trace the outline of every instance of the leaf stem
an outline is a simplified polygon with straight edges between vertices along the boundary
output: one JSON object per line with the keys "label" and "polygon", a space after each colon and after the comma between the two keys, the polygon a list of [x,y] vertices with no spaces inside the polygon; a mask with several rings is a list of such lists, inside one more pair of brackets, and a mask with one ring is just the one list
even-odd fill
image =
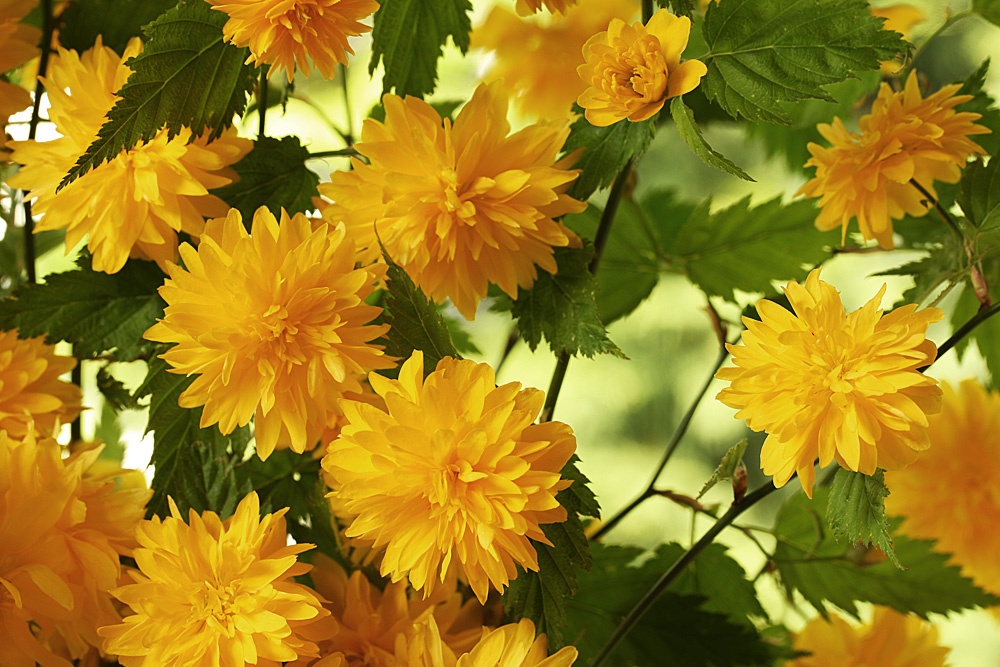
{"label": "leaf stem", "polygon": [[343,93],[345,110],[346,131],[342,135],[345,141],[348,145],[352,145],[354,142],[353,115],[349,97],[347,81],[347,71],[344,65],[337,66],[341,88]]}
{"label": "leaf stem", "polygon": [[938,348],[937,355],[932,363],[919,369],[922,373],[925,371],[960,341],[967,336],[977,327],[985,321],[1000,311],[1000,301],[989,306],[980,309],[977,313]]}
{"label": "leaf stem", "polygon": [[926,199],[935,209],[939,215],[960,238],[963,238],[962,233],[955,221],[941,206],[935,197],[930,194],[921,184],[914,179],[911,179],[910,182]]}
{"label": "leaf stem", "polygon": [[936,29],[931,35],[927,37],[918,48],[914,52],[907,66],[900,74],[900,79],[904,81],[908,78],[910,71],[926,47],[936,38],[949,27],[959,20],[975,13],[973,10],[962,10],[946,18],[943,24]]}
{"label": "leaf stem", "polygon": [[676,428],[665,450],[644,491],[603,525],[590,539],[596,540],[603,536],[612,529],[626,516],[647,499],[658,494],[655,490],[655,484],[666,465],[676,450],[689,427],[695,412],[705,395],[716,373],[728,356],[728,350],[723,346],[716,360],[709,376],[697,394]]}
{"label": "leaf stem", "polygon": [[740,503],[734,503],[724,515],[717,520],[715,524],[670,567],[622,621],[594,659],[590,662],[589,667],[599,667],[661,595],[679,576],[693,560],[713,542],[715,537],[724,529],[733,523],[738,516],[776,490],[772,481],[748,494]]}
{"label": "leaf stem", "polygon": [[333,150],[313,152],[308,154],[308,159],[318,159],[332,157],[350,157],[359,155],[358,151],[352,147],[348,147],[348,148]]}
{"label": "leaf stem", "polygon": [[653,0],[642,0],[642,18],[643,24],[646,24],[651,18],[653,14]]}
{"label": "leaf stem", "polygon": [[265,131],[266,115],[268,104],[268,88],[266,72],[268,68],[266,66],[261,68],[260,73],[258,91],[257,109],[258,113],[258,141],[265,138]]}
{"label": "leaf stem", "polygon": [[[36,80],[31,119],[29,123],[28,139],[33,141],[36,137],[38,124],[40,117],[40,108],[41,100],[45,90],[41,79],[45,76],[50,53],[53,29],[52,0],[41,0],[40,4],[42,24],[42,33],[40,45],[40,56]],[[25,190],[24,194],[25,200],[23,205],[25,214],[24,231],[24,257],[28,283],[37,283],[35,244],[33,235],[34,231],[34,223],[31,203]]]}
{"label": "leaf stem", "polygon": [[[594,238],[594,255],[588,268],[592,275],[596,275],[617,211],[622,196],[632,171],[632,160],[629,159],[617,176],[612,186]],[[571,355],[564,351],[559,354],[540,417],[541,422],[551,421],[557,399],[561,389]]]}

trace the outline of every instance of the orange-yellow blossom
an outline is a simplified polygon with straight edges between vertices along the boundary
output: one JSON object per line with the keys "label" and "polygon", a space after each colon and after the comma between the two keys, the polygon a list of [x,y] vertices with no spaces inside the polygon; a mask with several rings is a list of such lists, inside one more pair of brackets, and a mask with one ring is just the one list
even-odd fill
{"label": "orange-yellow blossom", "polygon": [[32,431],[40,435],[54,435],[61,425],[72,421],[80,414],[82,395],[79,387],[59,378],[76,367],[76,358],[56,354],[55,346],[45,344],[43,337],[19,339],[17,330],[0,331],[0,429],[19,439]]}
{"label": "orange-yellow blossom", "polygon": [[290,84],[296,68],[309,76],[311,63],[326,80],[334,77],[337,64],[347,65],[347,54],[355,54],[347,39],[370,31],[371,27],[359,21],[370,16],[380,7],[376,0],[208,0],[215,9],[226,13],[230,18],[223,27],[224,38],[238,47],[249,47],[250,54],[245,63],[271,64],[268,77],[284,71]]}
{"label": "orange-yellow blossom", "polygon": [[163,318],[145,333],[146,339],[175,344],[162,356],[176,373],[198,376],[179,398],[181,407],[205,406],[200,425],[218,424],[224,434],[254,419],[257,453],[264,459],[279,445],[301,452],[312,447],[326,429],[332,412],[338,412],[337,400],[346,392],[360,393],[366,372],[394,365],[372,342],[388,329],[387,325],[368,325],[381,309],[364,303],[382,273],[380,267],[355,268],[355,247],[341,228],[320,224],[315,229],[302,213],[290,218],[282,210],[280,223],[265,206],[256,211],[249,234],[238,211],[233,209],[226,218],[209,221],[197,249],[185,243],[180,250],[185,268],[168,263],[169,280],[159,290],[167,305]]}
{"label": "orange-yellow blossom", "polygon": [[639,21],[629,25],[620,19],[613,19],[605,32],[598,33],[589,39],[583,49],[584,63],[578,67],[578,75],[590,86],[578,97],[578,104],[584,108],[587,121],[596,126],[607,126],[625,119],[635,122],[647,120],[660,111],[666,100],[689,92],[699,85],[701,79],[707,72],[707,67],[700,61],[691,59],[681,63],[681,55],[688,44],[691,22],[687,17],[676,17],[664,8],[654,14],[645,26]]}
{"label": "orange-yellow blossom", "polygon": [[940,308],[918,310],[911,304],[884,314],[879,305],[886,286],[860,309],[846,313],[836,289],[819,279],[820,269],[811,271],[804,285],[791,281],[783,288],[794,313],[773,302],[761,299],[756,306],[760,319],[742,318],[747,328],[742,335],[742,345],[727,345],[735,367],[721,369],[715,376],[731,384],[716,396],[722,403],[739,410],[735,416],[746,421],[751,430],[768,432],[761,454],[762,469],[780,488],[796,473],[804,490],[811,498],[816,458],[825,467],[835,458],[844,468],[870,475],[878,468],[892,470],[904,467],[930,446],[926,433],[927,415],[939,411],[941,391],[936,380],[919,371],[936,359],[936,345],[924,338],[928,325],[944,317]]}
{"label": "orange-yellow blossom", "polygon": [[323,216],[333,224],[343,222],[358,246],[362,263],[379,262],[383,249],[423,291],[440,304],[448,298],[467,319],[474,319],[478,302],[487,295],[489,282],[497,285],[512,298],[535,282],[538,267],[553,274],[557,271],[553,248],[579,242],[577,236],[557,220],[563,215],[583,210],[587,205],[564,194],[580,172],[567,169],[576,156],[556,160],[570,130],[566,121],[534,124],[511,134],[507,116],[508,99],[502,82],[480,85],[453,124],[422,99],[384,95],[385,123],[366,119],[357,151],[369,159],[369,165],[354,157],[352,170],[333,173],[329,184],[320,185],[320,192],[334,202],[324,207]]}
{"label": "orange-yellow blossom", "polygon": [[911,72],[903,91],[893,92],[887,83],[883,83],[870,113],[860,118],[858,133],[848,131],[840,119],[835,117],[832,125],[820,124],[817,129],[832,145],[828,148],[811,142],[808,147],[812,157],[804,166],[816,168],[816,175],[798,190],[797,195],[820,198],[820,212],[814,225],[824,231],[841,227],[843,243],[852,217],[856,219],[865,240],[875,239],[883,249],[893,249],[893,222],[906,216],[924,216],[932,206],[920,188],[936,199],[935,181],[954,183],[960,181],[961,171],[970,156],[986,152],[968,136],[989,133],[989,129],[972,122],[982,117],[976,113],[955,111],[956,106],[972,98],[968,95],[954,95],[962,87],[958,84],[946,86],[926,98],[922,97],[915,72]]}
{"label": "orange-yellow blossom", "polygon": [[570,427],[558,422],[533,423],[543,406],[543,392],[511,383],[496,387],[494,371],[487,365],[445,357],[424,380],[422,353],[418,351],[401,367],[398,381],[371,374],[368,381],[387,404],[384,411],[368,403],[341,401],[347,420],[339,438],[330,444],[322,465],[334,480],[334,495],[354,518],[346,533],[383,554],[379,571],[397,582],[407,576],[412,586],[427,596],[454,571],[469,584],[480,601],[484,603],[491,588],[501,592],[517,574],[516,565],[537,571],[537,556],[531,540],[548,544],[540,525],[566,520],[567,513],[554,496],[571,483],[559,475],[577,446]]}

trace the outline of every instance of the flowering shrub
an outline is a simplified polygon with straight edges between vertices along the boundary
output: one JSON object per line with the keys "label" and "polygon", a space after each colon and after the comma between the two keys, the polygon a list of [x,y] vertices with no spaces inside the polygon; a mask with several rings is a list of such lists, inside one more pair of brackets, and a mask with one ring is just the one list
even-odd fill
{"label": "flowering shrub", "polygon": [[995,2],[900,5],[837,0],[0,0],[0,555],[0,667],[222,667],[917,666],[998,663],[986,633],[939,629],[1000,605],[997,381],[1000,374],[1000,110],[991,94],[986,45],[971,42],[1000,17]]}

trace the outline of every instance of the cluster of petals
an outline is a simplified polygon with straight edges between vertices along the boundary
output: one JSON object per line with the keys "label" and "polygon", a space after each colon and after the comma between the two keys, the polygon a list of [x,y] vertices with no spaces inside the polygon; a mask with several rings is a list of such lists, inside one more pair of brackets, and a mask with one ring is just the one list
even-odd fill
{"label": "cluster of petals", "polygon": [[928,325],[944,317],[936,307],[916,311],[916,305],[903,306],[885,314],[879,307],[886,286],[861,308],[846,314],[838,292],[819,278],[820,269],[814,269],[803,285],[793,281],[783,288],[794,313],[773,302],[761,299],[756,306],[760,321],[745,317],[742,345],[727,345],[735,367],[722,368],[715,376],[731,384],[716,396],[723,403],[738,410],[735,418],[744,419],[752,430],[768,432],[761,453],[762,469],[780,488],[797,472],[803,488],[811,498],[817,456],[821,467],[836,459],[844,468],[870,475],[878,468],[889,470],[903,468],[928,447],[927,416],[940,410],[941,392],[936,380],[919,371],[936,359],[936,345],[924,338]]}
{"label": "cluster of petals", "polygon": [[501,5],[495,6],[484,22],[472,33],[472,47],[488,49],[494,53],[487,74],[488,79],[503,79],[513,94],[512,101],[521,112],[540,118],[564,118],[570,114],[572,105],[588,85],[576,74],[581,50],[588,39],[607,26],[613,18],[630,19],[636,14],[639,5],[633,0],[602,0],[572,7],[561,17],[552,16],[546,21],[528,20],[520,17]]}
{"label": "cluster of petals", "polygon": [[332,173],[330,183],[320,186],[320,192],[334,202],[324,208],[324,217],[332,223],[344,222],[364,262],[379,261],[383,249],[423,291],[440,304],[448,298],[465,317],[473,320],[479,301],[486,296],[489,283],[497,284],[508,296],[516,297],[518,288],[529,288],[537,277],[537,267],[555,274],[554,246],[566,246],[579,239],[556,218],[583,210],[587,205],[564,194],[580,172],[566,168],[576,157],[556,159],[569,133],[567,121],[533,124],[511,134],[507,116],[508,99],[502,82],[480,85],[454,122],[442,118],[430,104],[413,97],[384,96],[385,123],[367,118],[357,150],[369,160],[368,165],[355,157],[352,170]]}
{"label": "cluster of petals", "polygon": [[666,100],[689,92],[698,86],[708,69],[701,61],[692,59],[681,63],[681,56],[688,43],[691,25],[690,19],[673,15],[664,8],[655,13],[644,26],[640,21],[629,25],[617,18],[611,21],[606,31],[596,34],[587,41],[583,48],[584,63],[578,67],[579,77],[589,86],[577,99],[589,122],[596,126],[608,126],[625,119],[635,122],[647,120],[660,111]]}
{"label": "cluster of petals", "polygon": [[355,54],[347,38],[360,35],[372,29],[359,21],[372,15],[379,7],[377,0],[208,0],[214,9],[224,12],[229,18],[223,27],[225,39],[238,47],[249,47],[250,55],[246,62],[270,65],[268,77],[284,71],[290,84],[297,69],[308,76],[311,63],[325,79],[333,79],[337,64],[347,65],[347,54]]}
{"label": "cluster of petals", "polygon": [[71,422],[81,411],[82,394],[78,386],[59,378],[77,366],[75,358],[56,354],[55,346],[45,344],[44,337],[20,339],[17,330],[0,331],[0,429],[19,439],[32,431],[40,435],[56,434],[60,425]]}
{"label": "cluster of petals", "polygon": [[527,16],[538,12],[544,9],[549,12],[563,14],[567,13],[572,7],[576,6],[579,0],[516,0],[516,6],[515,8],[519,16]]}
{"label": "cluster of petals", "polygon": [[[38,28],[20,22],[37,4],[36,0],[0,0],[0,73],[8,72],[22,65],[36,55],[41,32]],[[6,141],[5,126],[9,117],[15,113],[24,109],[31,104],[31,96],[24,88],[8,82],[0,80],[0,165],[4,165],[7,152],[5,147]]]}
{"label": "cluster of petals", "polygon": [[886,499],[887,514],[903,517],[899,531],[913,538],[935,540],[935,549],[952,554],[952,561],[980,586],[994,593],[1000,593],[1000,536],[995,529],[1000,521],[1000,392],[987,390],[979,381],[967,380],[956,389],[945,383],[942,411],[929,419],[928,434],[932,446],[906,469],[886,473],[885,479],[891,494]]}
{"label": "cluster of petals", "polygon": [[0,430],[0,640],[0,663],[6,667],[69,667],[101,643],[97,627],[121,620],[109,592],[118,585],[121,572],[119,557],[131,555],[134,528],[141,519],[150,493],[146,488],[117,484],[115,478],[125,471],[117,470],[95,476],[89,474],[102,448],[94,448],[63,458],[63,449],[52,438],[38,439],[30,432],[20,441]]}
{"label": "cluster of petals", "polygon": [[922,96],[915,71],[911,72],[902,91],[895,92],[884,82],[870,113],[860,117],[858,133],[848,131],[839,117],[830,124],[820,124],[817,129],[831,145],[827,147],[812,143],[807,146],[812,156],[805,166],[816,168],[815,176],[800,188],[796,194],[819,199],[821,210],[815,222],[816,228],[825,231],[841,227],[844,242],[851,219],[856,219],[865,240],[875,239],[883,249],[894,248],[893,222],[906,216],[919,217],[927,213],[932,205],[922,190],[936,199],[934,182],[957,183],[969,156],[986,152],[968,136],[991,132],[988,128],[975,124],[981,114],[955,111],[956,106],[971,99],[971,95],[955,95],[961,86],[957,84],[946,86],[926,98]]}
{"label": "cluster of petals", "polygon": [[445,357],[424,380],[423,357],[419,350],[401,366],[398,381],[371,374],[372,388],[385,399],[385,411],[366,403],[341,402],[347,421],[339,438],[330,444],[322,465],[334,482],[333,493],[354,518],[346,533],[381,553],[380,573],[396,582],[406,577],[414,588],[431,596],[436,584],[455,574],[470,585],[480,602],[484,603],[491,588],[501,592],[517,574],[516,565],[537,571],[537,555],[531,540],[549,544],[540,525],[566,520],[566,510],[556,501],[556,493],[570,485],[559,473],[577,448],[571,428],[559,422],[533,423],[543,407],[543,392],[511,383],[496,387],[494,372],[488,365]]}
{"label": "cluster of petals", "polygon": [[258,495],[252,492],[240,502],[233,516],[223,521],[213,511],[200,514],[190,510],[187,524],[174,502],[170,499],[171,516],[141,521],[136,528],[137,546],[132,553],[139,570],[127,572],[133,582],[114,589],[112,594],[132,609],[119,623],[101,628],[105,651],[117,655],[124,667],[242,667],[246,664],[269,667],[319,654],[316,642],[336,632],[336,625],[313,590],[294,582],[293,578],[309,571],[310,565],[297,562],[297,554],[312,548],[311,544],[286,545],[287,535],[283,516],[287,509],[261,517]]}
{"label": "cluster of petals", "polygon": [[12,160],[24,166],[7,183],[26,190],[35,201],[34,213],[43,215],[34,229],[40,231],[65,228],[67,253],[86,236],[95,271],[118,272],[129,257],[153,260],[162,264],[176,258],[179,231],[197,237],[203,230],[205,217],[224,215],[229,208],[208,190],[233,183],[238,177],[229,166],[249,152],[253,142],[237,137],[233,129],[210,143],[206,135],[191,141],[191,131],[185,128],[168,140],[167,130],[98,166],[56,192],[61,181],[94,140],[116,100],[115,94],[132,73],[125,61],[141,52],[140,41],[132,40],[122,56],[100,43],[81,54],[60,47],[50,62],[44,81],[51,105],[49,116],[62,137],[48,141],[11,141]]}
{"label": "cluster of petals", "polygon": [[325,599],[324,606],[338,623],[339,631],[319,644],[320,655],[325,659],[338,654],[346,667],[395,667],[397,645],[411,641],[429,617],[433,615],[439,637],[448,650],[460,655],[469,651],[483,635],[483,609],[476,600],[463,601],[460,593],[454,588],[449,591],[442,586],[429,598],[413,596],[404,581],[388,583],[383,590],[372,585],[359,569],[348,575],[342,567],[323,554],[314,557],[311,576],[315,590]]}
{"label": "cluster of petals", "polygon": [[387,325],[368,325],[382,310],[364,303],[383,273],[376,267],[355,268],[355,248],[342,229],[320,223],[314,226],[302,213],[290,218],[283,210],[280,221],[264,206],[255,213],[249,233],[238,210],[208,223],[197,249],[185,243],[180,250],[185,269],[168,262],[169,277],[159,291],[167,305],[164,316],[143,335],[150,340],[175,344],[162,355],[176,373],[197,376],[178,401],[185,408],[204,406],[201,426],[217,424],[224,435],[254,419],[256,446],[260,458],[267,458],[276,447],[290,447],[298,453],[311,448],[320,439],[345,392],[361,393],[364,376],[371,370],[394,366],[373,341],[387,331]]}
{"label": "cluster of petals", "polygon": [[792,649],[810,654],[787,661],[783,667],[843,667],[849,665],[879,667],[945,667],[949,649],[939,644],[937,628],[915,615],[905,615],[887,607],[874,607],[872,622],[858,626],[852,625],[836,614],[815,618],[796,635]]}

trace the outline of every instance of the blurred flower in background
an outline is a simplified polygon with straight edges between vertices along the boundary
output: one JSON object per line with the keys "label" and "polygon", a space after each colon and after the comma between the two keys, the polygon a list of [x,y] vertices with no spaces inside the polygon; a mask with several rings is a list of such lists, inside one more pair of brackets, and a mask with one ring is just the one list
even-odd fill
{"label": "blurred flower in background", "polygon": [[17,330],[0,332],[0,429],[17,438],[33,433],[43,436],[57,435],[59,426],[70,422],[80,414],[82,395],[79,387],[59,378],[77,366],[76,358],[56,354],[55,346],[45,344],[44,337],[20,339]]}

